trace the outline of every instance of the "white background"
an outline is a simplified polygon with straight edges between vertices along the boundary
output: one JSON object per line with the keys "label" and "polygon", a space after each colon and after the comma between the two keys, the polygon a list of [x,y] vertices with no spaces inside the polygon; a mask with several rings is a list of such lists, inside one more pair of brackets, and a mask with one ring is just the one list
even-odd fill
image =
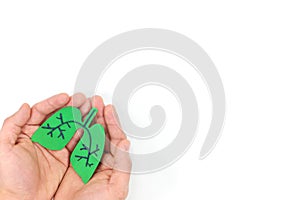
{"label": "white background", "polygon": [[[247,199],[300,199],[300,193],[300,130],[299,126],[300,112],[299,71],[300,63],[300,8],[299,1],[286,0],[276,1],[259,0],[245,1],[241,0],[179,1],[139,1],[57,1],[11,1],[0,2],[0,82],[1,88],[0,121],[16,111],[23,102],[34,103],[59,92],[67,92],[72,95],[75,82],[81,66],[87,56],[104,41],[117,34],[134,29],[151,27],[169,29],[182,33],[197,42],[212,58],[222,78],[227,98],[227,109],[225,126],[221,138],[213,152],[204,160],[198,160],[201,145],[208,126],[211,113],[209,100],[201,79],[190,77],[189,81],[199,82],[198,94],[201,116],[199,133],[193,145],[183,158],[169,168],[153,174],[141,175],[132,175],[129,200],[149,199],[230,199],[234,200]],[[154,101],[164,103],[169,102],[176,107],[169,113],[168,124],[161,139],[155,141],[154,149],[148,144],[141,145],[138,141],[133,141],[132,151],[144,153],[157,150],[165,145],[168,137],[173,138],[172,134],[168,136],[172,127],[176,129],[180,112],[175,100],[165,101],[171,98],[169,93],[157,88],[158,92]],[[144,100],[145,111],[137,108],[143,108],[143,104],[132,105],[131,114],[133,121],[143,126],[149,123],[148,115],[149,101]],[[111,93],[109,87],[113,88],[113,84],[108,81],[99,85],[97,93],[104,96],[106,103],[110,103]],[[154,91],[153,87],[133,97],[132,102],[140,102],[143,96]],[[148,55],[160,60],[154,62],[171,62],[160,56]],[[119,77],[118,72],[111,72],[110,76]]]}

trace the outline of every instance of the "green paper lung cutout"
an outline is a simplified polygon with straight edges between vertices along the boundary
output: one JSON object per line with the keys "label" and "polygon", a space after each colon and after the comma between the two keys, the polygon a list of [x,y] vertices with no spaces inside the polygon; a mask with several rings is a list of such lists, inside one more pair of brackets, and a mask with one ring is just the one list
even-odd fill
{"label": "green paper lung cutout", "polygon": [[74,169],[81,178],[84,183],[86,183],[89,181],[100,162],[104,150],[105,138],[105,133],[104,129],[101,124],[96,124],[90,127],[90,125],[96,114],[98,110],[93,107],[82,123],[82,116],[80,110],[74,107],[66,107],[61,109],[54,114],[41,125],[31,138],[33,142],[36,142],[48,149],[53,150],[60,150],[64,148],[68,143],[71,139],[77,130],[81,128],[84,132],[82,137],[76,146],[71,156],[71,163]]}
{"label": "green paper lung cutout", "polygon": [[45,121],[38,129],[31,138],[33,142],[37,142],[46,148],[52,150],[61,150],[66,146],[73,136],[78,128],[79,128],[76,122],[81,122],[81,118],[82,118],[80,110],[74,107],[65,107],[58,111]]}
{"label": "green paper lung cutout", "polygon": [[[74,169],[81,177],[83,182],[87,183],[92,176],[98,165],[103,153],[104,149],[104,143],[105,137],[104,130],[102,126],[98,124],[97,124],[86,130],[87,134],[85,133],[77,145],[72,153],[71,158],[71,163]],[[99,130],[104,134],[99,134]]]}

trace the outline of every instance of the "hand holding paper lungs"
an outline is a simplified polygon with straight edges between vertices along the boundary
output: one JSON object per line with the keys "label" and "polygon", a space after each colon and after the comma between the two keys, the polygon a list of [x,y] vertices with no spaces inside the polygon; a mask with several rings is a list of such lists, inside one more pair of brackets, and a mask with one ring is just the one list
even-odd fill
{"label": "hand holding paper lungs", "polygon": [[105,141],[105,133],[104,129],[102,125],[98,124],[91,126],[90,125],[95,116],[98,111],[96,108],[92,108],[83,123],[81,113],[79,109],[69,106],[71,107],[66,107],[59,110],[55,113],[42,124],[34,134],[32,137],[32,141],[38,143],[44,147],[51,150],[60,150],[64,148],[69,142],[75,133],[79,129],[83,129],[84,133],[71,155],[71,163],[74,169],[81,178],[84,183],[88,182],[99,164],[103,154]]}

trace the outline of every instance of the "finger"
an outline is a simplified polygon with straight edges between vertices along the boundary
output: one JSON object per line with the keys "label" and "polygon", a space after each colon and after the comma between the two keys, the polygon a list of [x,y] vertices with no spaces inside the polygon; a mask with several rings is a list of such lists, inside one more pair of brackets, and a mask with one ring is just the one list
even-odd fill
{"label": "finger", "polygon": [[67,150],[71,153],[74,149],[81,138],[84,132],[83,129],[78,129],[75,133],[71,140],[70,141],[66,146]]}
{"label": "finger", "polygon": [[77,93],[73,95],[71,96],[73,97],[71,97],[69,102],[68,102],[67,106],[72,106],[78,108],[80,108],[86,100],[87,99],[85,95],[81,93]]}
{"label": "finger", "polygon": [[66,105],[68,106],[72,106],[78,108],[80,110],[83,117],[83,118],[87,115],[91,108],[91,104],[90,99],[87,99],[85,95],[81,93],[77,93],[72,96],[70,102]]}
{"label": "finger", "polygon": [[96,117],[96,122],[100,124],[105,128],[107,127],[105,127],[104,114],[104,108],[105,108],[103,100],[100,96],[96,95],[97,96],[92,97],[91,102],[92,102],[92,106],[98,109],[98,111]]}
{"label": "finger", "polygon": [[92,107],[91,103],[91,99],[89,97],[80,108],[81,114],[82,112],[83,120],[83,122],[85,118],[91,109]]}
{"label": "finger", "polygon": [[[84,94],[80,93],[77,93],[72,96],[70,101],[67,105],[67,106],[71,106],[79,108],[81,112],[83,117],[84,117],[84,114],[82,113],[87,113],[86,106],[84,106],[85,103],[89,101]],[[83,134],[83,130],[82,129],[78,129],[75,133],[71,140],[70,141],[66,146],[69,152],[72,152],[77,144],[81,138]]]}
{"label": "finger", "polygon": [[132,166],[130,157],[128,152],[130,144],[128,140],[124,140],[119,143],[118,148],[115,155],[115,163],[113,168],[113,172],[111,176],[110,183],[112,186],[116,191],[120,191],[123,196],[126,197],[128,192],[128,188],[130,177],[131,168]]}
{"label": "finger", "polygon": [[104,118],[104,112],[105,106],[103,100],[100,96],[96,95],[97,96],[92,97],[91,102],[92,100],[92,106],[98,109],[98,111],[96,117],[96,122],[97,124],[101,124],[104,127],[106,139],[105,140],[105,144],[104,151],[106,152],[110,152],[110,147],[109,143],[110,139],[107,129],[106,124]]}
{"label": "finger", "polygon": [[28,124],[36,125],[39,124],[46,119],[47,116],[52,113],[58,109],[63,107],[64,106],[69,102],[70,98],[67,94],[63,93],[56,95],[45,100],[34,105],[32,108],[31,118],[29,119]]}
{"label": "finger", "polygon": [[121,141],[127,138],[126,137],[126,136],[122,130],[116,113],[115,110],[112,105],[109,105],[105,107],[104,112],[104,116],[108,134],[110,139],[110,141],[108,141],[110,146],[110,150],[113,155],[115,154],[115,148],[118,144]]}
{"label": "finger", "polygon": [[126,139],[126,136],[122,130],[120,125],[118,116],[113,106],[111,105],[109,105],[105,107],[104,112],[104,117],[106,126],[106,130],[107,134],[105,144],[105,151],[108,152],[110,152],[114,157],[118,143],[123,140]]}
{"label": "finger", "polygon": [[29,105],[27,104],[23,104],[19,110],[13,115],[5,120],[1,131],[0,137],[0,141],[1,141],[8,144],[13,145],[16,143],[18,136],[21,132],[22,131],[22,127],[26,124],[30,117],[31,110]]}
{"label": "finger", "polygon": [[109,106],[105,106],[104,111],[104,117],[107,129],[108,129],[109,135],[112,141],[113,140],[119,140],[126,139],[126,136],[122,130],[119,121],[118,116],[113,106],[111,105],[107,105]]}

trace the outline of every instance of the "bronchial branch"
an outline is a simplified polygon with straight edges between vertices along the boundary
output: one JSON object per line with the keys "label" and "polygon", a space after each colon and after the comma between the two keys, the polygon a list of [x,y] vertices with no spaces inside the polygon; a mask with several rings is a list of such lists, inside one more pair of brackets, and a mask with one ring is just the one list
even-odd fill
{"label": "bronchial branch", "polygon": [[88,127],[92,122],[92,121],[96,115],[97,111],[96,109],[92,109],[87,116],[83,124],[84,132],[84,134],[88,134],[89,141],[89,145],[82,143],[82,148],[81,146],[80,151],[85,151],[87,152],[87,156],[75,155],[75,157],[79,159],[76,160],[79,161],[83,159],[87,161],[86,162],[85,166],[88,167],[89,167],[93,166],[93,163],[90,163],[90,156],[92,155],[96,155],[97,157],[97,152],[100,151],[98,144],[96,144],[96,148],[94,149],[92,149],[93,143],[91,134]]}

